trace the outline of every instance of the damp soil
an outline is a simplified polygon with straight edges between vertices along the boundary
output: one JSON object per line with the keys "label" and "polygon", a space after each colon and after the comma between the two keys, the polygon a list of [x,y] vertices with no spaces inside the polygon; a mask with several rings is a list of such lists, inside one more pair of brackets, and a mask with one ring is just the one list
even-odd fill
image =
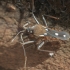
{"label": "damp soil", "polygon": [[[11,41],[18,32],[19,30],[23,30],[23,25],[27,23],[29,21],[31,25],[33,25],[37,24],[32,16],[29,16],[29,12],[26,10],[24,11],[24,15],[22,16],[24,16],[21,21],[22,22],[19,22],[20,18],[20,12],[17,7],[15,11],[7,11],[5,7],[4,9],[4,6],[0,6],[0,70],[24,70],[24,61],[25,63],[24,51],[21,44],[18,42],[20,41],[19,38],[21,37],[17,36],[16,38],[13,43],[12,41],[11,43]],[[45,47],[46,50],[50,50],[55,51],[54,57],[53,55],[52,57],[48,55],[50,54],[46,52],[42,52],[38,50],[37,51],[37,47],[34,43],[32,44],[25,45],[25,48],[27,56],[27,64],[26,69],[29,70],[70,70],[70,40],[68,41],[63,41],[56,39],[56,41],[53,40],[53,38],[47,37],[47,40],[49,40],[49,42],[45,42],[47,43],[42,47]],[[50,26],[48,27],[53,29],[66,31],[70,33],[70,29],[69,24],[65,24],[66,22],[64,24],[64,19],[60,24],[58,20],[56,20],[56,26],[51,20],[51,19],[47,21],[49,25]],[[18,26],[19,24],[21,29],[18,28]],[[39,16],[38,19],[41,21],[39,22],[43,21],[39,19]],[[69,20],[68,23],[70,23]]]}

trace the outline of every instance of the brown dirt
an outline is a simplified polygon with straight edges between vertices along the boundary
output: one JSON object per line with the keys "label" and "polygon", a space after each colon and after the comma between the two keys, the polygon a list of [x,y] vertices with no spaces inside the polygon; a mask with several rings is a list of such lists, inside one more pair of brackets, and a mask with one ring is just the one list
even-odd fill
{"label": "brown dirt", "polygon": [[[0,70],[24,70],[24,60],[25,62],[24,58],[24,54],[23,49],[20,43],[19,42],[18,35],[14,42],[11,43],[12,38],[17,34],[18,30],[18,24],[19,24],[18,22],[20,18],[19,19],[20,15],[19,11],[17,8],[16,11],[11,12],[7,12],[5,9],[4,10],[2,6],[0,6]],[[50,39],[50,40],[51,41],[51,42],[47,42],[44,46],[44,47],[48,47],[46,49],[50,50],[54,50],[56,52],[54,56],[52,57],[49,56],[47,52],[42,52],[38,51],[35,47],[36,47],[35,44],[30,44],[25,46],[26,48],[27,60],[28,58],[27,63],[27,70],[70,70],[70,40],[68,41],[64,41],[56,40],[59,42],[53,42],[52,40],[54,39]],[[34,22],[34,24],[36,23],[32,17],[29,18],[28,15],[26,15],[27,19],[25,18],[23,18],[20,26],[23,27],[21,26],[25,24],[27,20],[31,22],[33,24]],[[64,30],[70,33],[70,28],[66,28],[66,29],[58,25],[56,25],[56,26],[52,28],[59,30]],[[60,41],[63,45],[59,44]],[[24,16],[26,14],[25,12]],[[49,37],[48,39],[49,41]]]}

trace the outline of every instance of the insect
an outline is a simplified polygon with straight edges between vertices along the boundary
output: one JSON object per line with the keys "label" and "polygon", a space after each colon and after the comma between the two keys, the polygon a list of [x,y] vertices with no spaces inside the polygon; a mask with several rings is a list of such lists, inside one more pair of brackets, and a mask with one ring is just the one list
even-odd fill
{"label": "insect", "polygon": [[[28,37],[32,38],[36,39],[34,38],[39,38],[40,39],[41,37],[42,41],[41,43],[38,47],[38,50],[40,50],[40,48],[44,45],[46,38],[47,37],[51,37],[62,40],[68,40],[70,37],[69,33],[68,33],[64,31],[59,31],[53,30],[47,27],[47,24],[45,19],[43,15],[41,16],[43,16],[43,20],[44,20],[46,26],[41,25],[37,19],[36,18],[34,14],[33,15],[33,16],[37,23],[36,25],[29,27],[27,27],[29,23],[25,24],[23,27],[24,30],[20,31],[15,37],[12,41],[16,38],[17,35],[21,33],[21,39],[23,39],[23,34],[26,33]],[[29,42],[24,42],[23,45],[31,43],[34,43],[36,41],[27,41]],[[48,52],[49,52],[49,51],[48,50]]]}
{"label": "insect", "polygon": [[[23,26],[23,30],[19,32],[18,33],[12,40],[12,43],[16,37],[16,36],[20,34],[21,42],[20,42],[22,45],[24,50],[25,60],[25,66],[26,68],[26,63],[27,59],[25,50],[24,45],[31,43],[37,42],[37,40],[41,39],[41,41],[38,45],[37,49],[40,51],[50,52],[48,53],[50,54],[48,55],[53,56],[54,52],[53,54],[54,51],[45,50],[41,50],[41,47],[45,44],[46,38],[47,37],[52,37],[63,40],[68,40],[70,37],[69,33],[68,33],[64,31],[59,31],[53,30],[49,28],[48,27],[45,19],[43,15],[42,15],[44,22],[46,26],[41,25],[33,13],[32,12],[33,17],[37,23],[38,24],[34,24],[36,25],[30,27],[28,25],[30,24],[28,23],[27,23]],[[24,34],[28,36],[26,37],[28,37],[32,38],[31,42],[30,40],[26,42],[24,42],[23,36]],[[28,26],[28,27],[27,27],[27,26]]]}

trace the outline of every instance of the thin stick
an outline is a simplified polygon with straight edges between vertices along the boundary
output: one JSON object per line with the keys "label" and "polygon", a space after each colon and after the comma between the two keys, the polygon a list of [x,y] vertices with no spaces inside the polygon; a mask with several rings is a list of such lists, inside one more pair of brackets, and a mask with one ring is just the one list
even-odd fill
{"label": "thin stick", "polygon": [[45,16],[56,19],[57,20],[60,18],[53,16],[49,15],[45,15]]}

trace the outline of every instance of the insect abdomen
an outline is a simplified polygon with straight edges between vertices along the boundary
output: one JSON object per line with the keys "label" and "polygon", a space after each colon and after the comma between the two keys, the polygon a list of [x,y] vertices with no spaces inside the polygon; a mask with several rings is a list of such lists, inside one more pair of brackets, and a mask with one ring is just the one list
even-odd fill
{"label": "insect abdomen", "polygon": [[47,31],[48,36],[54,37],[62,40],[68,40],[70,37],[69,33],[68,33],[64,31],[61,31],[51,30],[52,29],[48,30],[48,33]]}

